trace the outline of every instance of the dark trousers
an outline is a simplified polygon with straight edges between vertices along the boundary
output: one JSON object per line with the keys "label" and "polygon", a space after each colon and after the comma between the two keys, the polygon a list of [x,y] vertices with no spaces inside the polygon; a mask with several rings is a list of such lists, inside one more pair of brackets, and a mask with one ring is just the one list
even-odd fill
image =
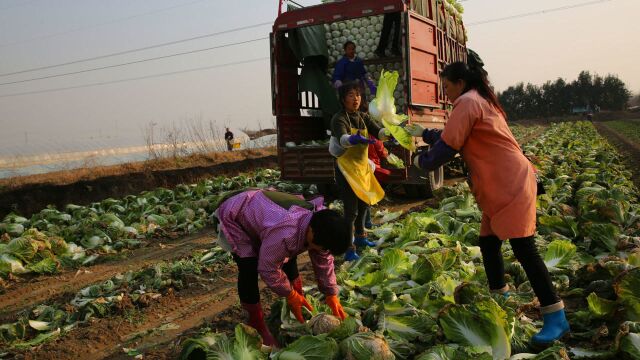
{"label": "dark trousers", "polygon": [[337,166],[335,170],[336,176],[336,182],[341,191],[341,195],[344,205],[344,216],[348,224],[351,224],[352,231],[359,235],[364,234],[364,229],[365,213],[369,206],[369,205],[358,198],[347,181]]}
{"label": "dark trousers", "polygon": [[393,29],[394,33],[393,35],[392,52],[399,53],[400,47],[400,29],[401,15],[398,11],[397,13],[388,13],[384,15],[383,25],[379,42],[376,52],[381,52],[385,50],[389,41],[392,29]]}
{"label": "dark trousers", "polygon": [[[238,281],[237,283],[239,296],[242,303],[249,304],[256,304],[260,302],[260,298],[258,282],[258,257],[241,258],[234,254],[233,253],[233,258],[238,267]],[[282,266],[282,270],[286,275],[290,282],[296,279],[299,275],[297,264],[297,257],[291,257],[289,261]]]}
{"label": "dark trousers", "polygon": [[[548,270],[537,249],[533,236],[524,238],[515,238],[509,240],[515,256],[522,266],[542,307],[558,303],[560,299],[556,293],[551,280]],[[504,265],[501,249],[502,241],[495,236],[480,236],[479,241],[485,270],[491,290],[504,288],[506,284],[504,278],[505,274]]]}

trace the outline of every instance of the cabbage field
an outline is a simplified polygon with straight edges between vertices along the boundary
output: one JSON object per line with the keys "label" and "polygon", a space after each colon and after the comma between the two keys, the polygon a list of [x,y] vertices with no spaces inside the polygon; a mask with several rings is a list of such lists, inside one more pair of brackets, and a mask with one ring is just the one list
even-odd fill
{"label": "cabbage field", "polygon": [[[263,305],[271,305],[268,322],[283,348],[267,349],[253,328],[243,325],[235,292],[235,267],[228,254],[210,243],[213,239],[208,233],[211,211],[224,192],[246,186],[274,186],[285,191],[313,194],[316,187],[280,182],[277,170],[265,170],[228,179],[220,178],[103,201],[84,206],[70,205],[63,209],[45,209],[29,218],[9,214],[0,225],[0,273],[3,279],[0,302],[0,358],[76,358],[82,350],[96,358],[285,359],[640,359],[640,195],[619,155],[589,122],[575,122],[529,127],[513,127],[513,132],[540,170],[547,193],[538,197],[538,233],[536,240],[557,289],[566,304],[572,335],[546,349],[531,348],[528,340],[542,325],[530,284],[507,243],[504,248],[509,297],[489,293],[477,241],[481,213],[464,181],[440,190],[432,206],[405,213],[379,211],[372,237],[378,245],[363,252],[360,261],[336,264],[342,304],[349,315],[343,323],[333,317],[314,284],[307,260],[299,259],[308,300],[314,307],[305,324],[298,323],[281,300],[263,295]],[[60,286],[53,294],[37,292],[43,282],[50,290]],[[145,259],[134,266],[123,266],[139,255]],[[162,251],[163,259],[150,258],[152,251]]]}

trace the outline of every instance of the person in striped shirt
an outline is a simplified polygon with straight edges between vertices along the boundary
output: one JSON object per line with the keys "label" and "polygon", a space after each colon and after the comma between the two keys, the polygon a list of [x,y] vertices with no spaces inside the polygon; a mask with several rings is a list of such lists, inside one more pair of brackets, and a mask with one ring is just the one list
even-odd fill
{"label": "person in striped shirt", "polygon": [[302,197],[270,190],[256,189],[238,193],[223,201],[215,212],[218,226],[218,242],[223,249],[230,251],[238,267],[238,291],[242,306],[249,315],[248,325],[254,327],[261,335],[266,345],[278,345],[266,326],[260,300],[258,281],[258,274],[270,289],[280,296],[285,297],[290,308],[300,322],[304,322],[302,307],[313,309],[303,296],[302,283],[297,267],[297,256],[308,251],[319,289],[325,296],[326,302],[332,310],[334,315],[342,319],[346,316],[338,298],[338,289],[334,268],[334,255],[342,255],[351,245],[351,234],[349,225],[343,216],[332,210],[324,209],[322,196],[306,202]]}

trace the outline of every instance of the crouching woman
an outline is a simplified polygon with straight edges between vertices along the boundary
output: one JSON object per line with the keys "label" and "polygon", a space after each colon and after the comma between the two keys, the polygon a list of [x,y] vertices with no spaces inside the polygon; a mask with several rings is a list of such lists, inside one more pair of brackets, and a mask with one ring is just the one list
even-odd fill
{"label": "crouching woman", "polygon": [[312,310],[311,306],[303,296],[302,283],[297,266],[297,256],[308,251],[318,285],[334,315],[342,319],[346,316],[338,298],[338,290],[334,268],[334,255],[341,255],[351,246],[351,238],[349,228],[343,217],[337,212],[323,208],[323,201],[321,197],[308,202],[300,197],[282,192],[263,190],[247,190],[231,196],[220,204],[215,213],[218,225],[218,242],[225,250],[230,251],[238,267],[238,291],[241,303],[249,318],[248,324],[258,331],[266,345],[278,345],[266,326],[259,293],[258,274],[270,289],[280,296],[285,298],[291,310],[300,322],[304,322],[302,306]]}

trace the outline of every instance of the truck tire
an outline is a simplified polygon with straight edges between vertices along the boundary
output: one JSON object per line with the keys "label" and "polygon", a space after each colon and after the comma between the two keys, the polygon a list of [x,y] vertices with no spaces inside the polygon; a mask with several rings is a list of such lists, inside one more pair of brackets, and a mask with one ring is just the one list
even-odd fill
{"label": "truck tire", "polygon": [[434,171],[428,173],[428,175],[424,177],[419,177],[425,182],[418,184],[405,184],[404,189],[407,196],[411,198],[429,198],[433,197],[433,192],[438,189],[442,187],[444,182],[444,169],[442,166]]}

